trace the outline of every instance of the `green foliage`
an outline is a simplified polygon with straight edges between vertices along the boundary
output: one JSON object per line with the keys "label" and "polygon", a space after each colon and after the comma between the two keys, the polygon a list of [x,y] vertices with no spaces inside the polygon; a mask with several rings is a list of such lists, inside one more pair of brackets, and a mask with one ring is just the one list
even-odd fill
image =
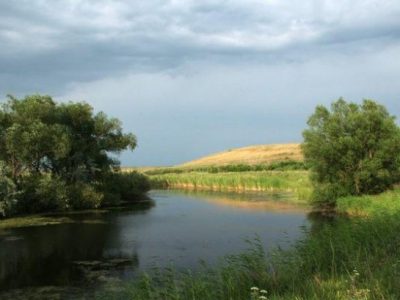
{"label": "green foliage", "polygon": [[[116,174],[114,179],[112,173],[119,170],[119,162],[109,154],[117,154],[126,149],[134,149],[136,145],[136,137],[132,134],[123,134],[120,120],[109,118],[102,112],[94,114],[91,106],[86,103],[56,103],[50,96],[33,95],[20,99],[10,96],[7,102],[0,107],[0,161],[6,171],[1,174],[0,181],[0,215],[9,215],[13,213],[25,213],[83,208],[95,208],[105,204],[104,186],[107,185],[106,179],[111,179],[113,185],[119,185],[119,179],[126,189],[134,187],[136,193],[145,186],[133,176],[126,178]],[[126,192],[118,196],[125,197],[130,195]]]}
{"label": "green foliage", "polygon": [[14,212],[17,201],[18,192],[17,191],[16,186],[12,180],[7,176],[6,166],[0,161],[0,218],[10,215]]}
{"label": "green foliage", "polygon": [[384,107],[371,100],[364,100],[362,104],[348,103],[341,98],[331,105],[331,110],[319,105],[308,121],[309,128],[303,132],[304,140],[302,147],[306,163],[310,166],[312,173],[311,179],[315,186],[314,199],[317,207],[334,207],[338,197],[348,195],[356,195],[378,193],[384,191],[398,181],[400,177],[400,130],[395,122],[395,118],[389,114]]}
{"label": "green foliage", "polygon": [[82,209],[99,208],[102,204],[104,197],[103,193],[97,191],[96,187],[87,183],[81,182],[77,182],[68,186],[68,190],[71,206],[74,209]]}
{"label": "green foliage", "polygon": [[48,174],[42,175],[34,174],[32,175],[27,175],[22,177],[19,183],[20,191],[16,204],[17,212],[22,213],[36,213],[46,211],[58,211],[65,210],[69,208],[67,188],[65,181],[58,177],[53,177]]}
{"label": "green foliage", "polygon": [[150,191],[150,183],[147,177],[141,173],[135,172],[128,173],[110,173],[104,178],[103,183],[101,189],[104,193],[105,197],[105,200],[108,205],[115,205],[120,204],[121,200],[128,201],[133,201],[145,192]]}
{"label": "green foliage", "polygon": [[400,188],[399,187],[389,190],[383,193],[376,195],[348,196],[337,199],[337,206],[336,210],[340,213],[343,213],[358,216],[368,216],[368,217],[380,215],[393,215],[397,214],[400,210]]}

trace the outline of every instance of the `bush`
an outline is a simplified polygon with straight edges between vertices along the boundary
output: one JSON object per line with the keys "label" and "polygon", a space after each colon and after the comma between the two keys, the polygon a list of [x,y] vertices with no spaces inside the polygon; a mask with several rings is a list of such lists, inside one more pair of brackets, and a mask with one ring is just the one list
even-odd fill
{"label": "bush", "polygon": [[48,211],[62,211],[69,208],[67,189],[66,184],[62,179],[48,175],[32,175],[23,177],[20,183],[21,194],[18,196],[17,209],[19,213],[36,213]]}
{"label": "bush", "polygon": [[346,189],[341,186],[337,184],[321,184],[315,186],[311,197],[311,201],[312,205],[320,210],[325,211],[329,211],[333,210],[336,206],[336,199],[337,199],[347,194]]}
{"label": "bush", "polygon": [[146,176],[135,172],[127,174],[117,173],[111,173],[104,177],[102,182],[92,183],[88,183],[80,181],[68,184],[61,178],[47,174],[29,175],[23,176],[18,184],[18,193],[16,186],[11,179],[5,176],[0,176],[0,217],[6,217],[17,213],[21,214],[46,212],[53,211],[64,211],[72,209],[87,209],[98,208],[104,206],[114,206],[120,204],[121,200],[128,201],[134,201],[151,188]]}
{"label": "bush", "polygon": [[18,194],[16,190],[16,186],[15,185],[11,179],[5,176],[0,176],[0,218],[9,216],[13,214],[15,210],[15,206],[17,202],[17,196]]}
{"label": "bush", "polygon": [[95,187],[89,184],[81,182],[78,182],[69,186],[68,187],[68,195],[70,200],[71,208],[76,209],[86,209],[97,208],[101,207],[103,203],[104,197],[103,193],[97,191]]}
{"label": "bush", "polygon": [[135,201],[139,197],[150,189],[150,185],[149,181],[146,176],[140,173],[136,172],[131,172],[129,173],[111,173],[106,176],[103,181],[101,189],[105,195],[105,205],[115,205],[122,201]]}

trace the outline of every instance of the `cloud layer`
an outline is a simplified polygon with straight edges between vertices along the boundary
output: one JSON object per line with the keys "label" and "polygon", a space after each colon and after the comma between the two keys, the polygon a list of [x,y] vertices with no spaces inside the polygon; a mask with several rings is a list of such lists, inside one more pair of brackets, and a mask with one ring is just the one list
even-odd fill
{"label": "cloud layer", "polygon": [[400,2],[387,0],[322,1],[232,0],[228,1],[160,0],[135,1],[51,0],[32,0],[28,1],[3,1],[0,6],[0,93],[21,95],[36,92],[52,94],[61,99],[86,100],[96,107],[122,119],[127,129],[135,132],[139,138],[140,149],[135,154],[123,154],[124,164],[172,164],[217,150],[256,143],[299,141],[305,120],[317,103],[328,103],[341,95],[357,101],[364,97],[375,97],[388,106],[394,114],[398,114],[400,62]]}

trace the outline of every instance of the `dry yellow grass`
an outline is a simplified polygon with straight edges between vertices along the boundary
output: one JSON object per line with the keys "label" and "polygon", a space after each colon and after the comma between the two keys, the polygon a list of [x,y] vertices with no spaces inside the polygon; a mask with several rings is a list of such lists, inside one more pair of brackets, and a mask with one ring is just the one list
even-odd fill
{"label": "dry yellow grass", "polygon": [[214,154],[185,163],[178,167],[190,167],[211,166],[215,166],[235,164],[246,164],[250,165],[263,164],[287,160],[303,161],[303,157],[300,146],[300,144],[290,143],[292,144],[282,144],[260,145],[244,147],[230,150]]}

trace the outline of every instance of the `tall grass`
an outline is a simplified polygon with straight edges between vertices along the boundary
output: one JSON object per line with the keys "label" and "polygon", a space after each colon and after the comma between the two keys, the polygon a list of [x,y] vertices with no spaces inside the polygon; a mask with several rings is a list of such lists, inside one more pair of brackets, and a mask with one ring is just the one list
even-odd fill
{"label": "tall grass", "polygon": [[176,188],[199,189],[222,191],[284,191],[293,192],[296,198],[300,200],[308,200],[311,192],[311,186],[308,177],[308,172],[304,171],[261,171],[259,172],[239,172],[213,173],[194,172],[177,174],[169,173],[170,174],[154,175],[150,176],[151,185],[155,188]]}
{"label": "tall grass", "polygon": [[[313,224],[305,239],[297,243],[291,250],[285,251],[278,249],[271,253],[265,253],[259,241],[252,242],[248,251],[238,255],[224,257],[220,265],[211,268],[207,267],[197,272],[179,272],[171,268],[160,272],[144,275],[138,280],[107,290],[98,297],[108,299],[197,299],[203,300],[234,299],[365,299],[400,299],[400,252],[398,248],[400,244],[400,214],[389,216],[376,216],[372,218],[357,218],[350,220],[340,218],[329,222],[320,222],[318,218],[312,220]],[[267,291],[266,298],[261,298],[260,290],[253,289],[253,298],[251,293],[252,286]]]}
{"label": "tall grass", "polygon": [[386,215],[391,214],[389,215],[397,214],[400,210],[400,187],[396,188],[377,195],[351,196],[344,197],[337,200],[337,208],[336,208],[339,213],[346,213],[351,215],[370,216],[380,215],[384,214]]}

